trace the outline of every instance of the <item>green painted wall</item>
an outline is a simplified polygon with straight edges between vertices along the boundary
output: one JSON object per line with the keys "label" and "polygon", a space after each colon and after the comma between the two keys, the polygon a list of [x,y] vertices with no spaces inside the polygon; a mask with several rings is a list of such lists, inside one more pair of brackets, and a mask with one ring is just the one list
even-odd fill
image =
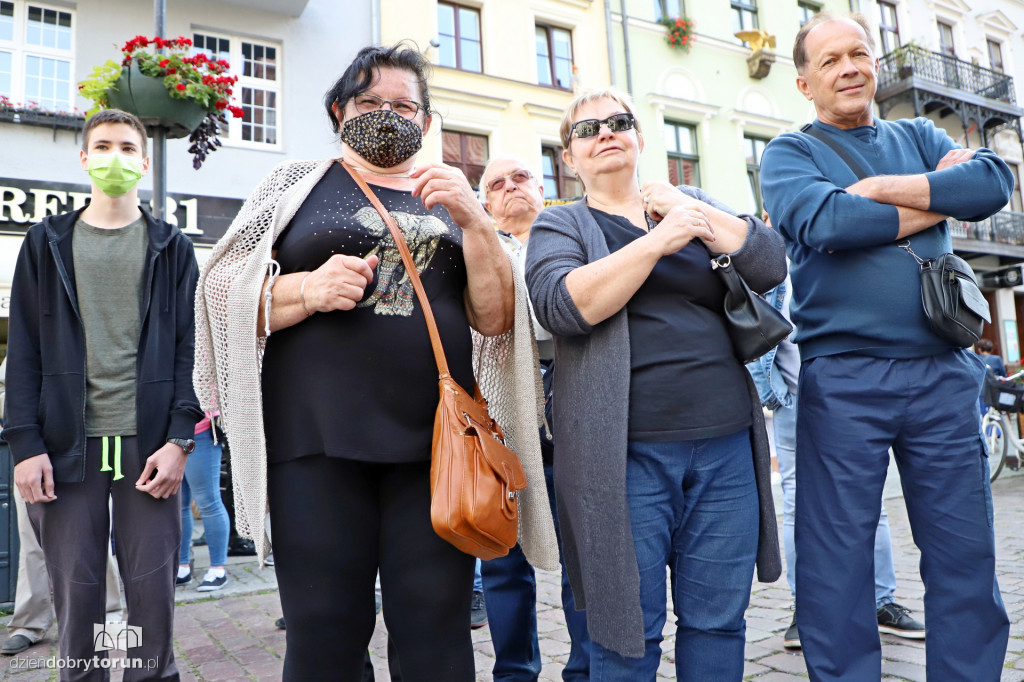
{"label": "green painted wall", "polygon": [[[696,21],[696,41],[688,54],[667,45],[664,27],[654,22],[655,0],[626,0],[632,93],[646,143],[640,165],[640,182],[668,179],[664,121],[696,125],[701,187],[741,213],[755,210],[747,176],[744,134],[766,139],[797,128],[813,118],[813,106],[797,91],[791,55],[793,42],[800,25],[797,0],[758,0],[759,27],[776,36],[777,59],[766,78],[759,80],[748,76],[747,57],[751,50],[734,42],[730,2],[726,0],[691,0],[685,3],[688,17]],[[616,87],[627,89],[627,70],[620,0],[608,0],[613,11],[612,29]],[[822,8],[844,13],[849,7],[848,0],[823,0]]]}

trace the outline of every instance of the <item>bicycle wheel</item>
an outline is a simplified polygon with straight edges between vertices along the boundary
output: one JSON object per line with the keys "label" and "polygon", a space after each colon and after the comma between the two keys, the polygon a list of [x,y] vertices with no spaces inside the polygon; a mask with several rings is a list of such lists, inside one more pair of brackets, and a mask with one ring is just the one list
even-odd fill
{"label": "bicycle wheel", "polygon": [[982,419],[982,431],[988,451],[988,460],[990,471],[990,481],[996,480],[1004,465],[1008,439],[1013,437],[1010,425],[1005,415],[990,409]]}

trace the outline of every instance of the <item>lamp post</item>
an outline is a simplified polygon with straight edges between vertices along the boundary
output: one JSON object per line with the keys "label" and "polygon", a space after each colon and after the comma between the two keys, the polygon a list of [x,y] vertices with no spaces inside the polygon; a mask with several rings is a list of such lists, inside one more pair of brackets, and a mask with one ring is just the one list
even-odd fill
{"label": "lamp post", "polygon": [[[153,143],[152,156],[153,178],[152,211],[154,217],[160,220],[164,219],[166,196],[166,129],[160,125],[153,127]],[[166,0],[154,0],[155,36],[164,37],[165,29]],[[159,48],[157,53],[162,53],[163,49]]]}

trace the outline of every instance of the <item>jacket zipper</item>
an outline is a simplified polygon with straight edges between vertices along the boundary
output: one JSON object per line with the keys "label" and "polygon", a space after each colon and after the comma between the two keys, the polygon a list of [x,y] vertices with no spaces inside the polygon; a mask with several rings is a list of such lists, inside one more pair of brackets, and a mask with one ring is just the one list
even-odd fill
{"label": "jacket zipper", "polygon": [[[87,380],[87,359],[84,347],[82,351],[81,398],[81,443],[82,451],[80,471],[80,480],[84,480],[86,472],[86,451],[87,447],[86,422]],[[47,240],[62,282],[76,314],[83,340],[85,339],[84,325],[78,305],[77,294],[73,289],[65,267],[61,259],[59,250],[55,241]]]}

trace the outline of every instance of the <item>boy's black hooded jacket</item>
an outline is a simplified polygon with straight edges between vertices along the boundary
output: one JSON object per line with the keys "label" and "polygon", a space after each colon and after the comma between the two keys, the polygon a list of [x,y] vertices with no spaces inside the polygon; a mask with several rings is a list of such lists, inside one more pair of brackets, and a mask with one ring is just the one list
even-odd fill
{"label": "boy's black hooded jacket", "polygon": [[[8,341],[6,420],[3,437],[9,443],[15,464],[42,453],[49,454],[55,482],[82,482],[85,474],[86,345],[84,327],[79,313],[72,249],[72,232],[81,210],[49,217],[29,228],[20,251],[12,285]],[[199,272],[191,241],[176,228],[143,212],[148,230],[148,244],[143,273],[143,298],[136,378],[136,412],[139,453],[144,460],[162,446],[169,437],[192,439],[195,423],[203,417],[192,384],[194,354],[194,295]]]}

